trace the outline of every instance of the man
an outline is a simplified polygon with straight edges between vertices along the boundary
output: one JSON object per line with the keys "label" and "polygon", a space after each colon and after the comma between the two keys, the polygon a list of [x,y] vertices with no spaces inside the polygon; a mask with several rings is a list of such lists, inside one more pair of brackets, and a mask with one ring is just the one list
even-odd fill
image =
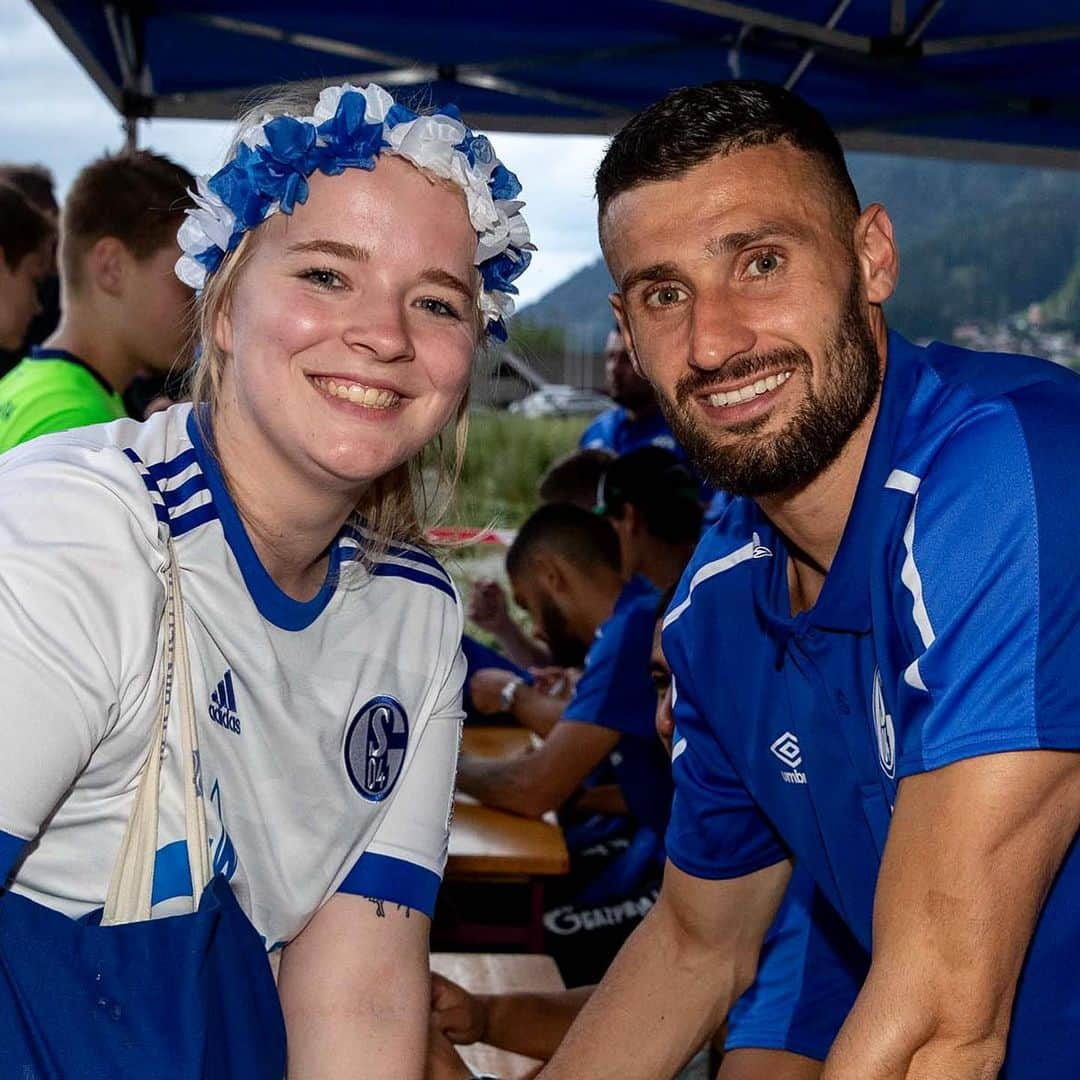
{"label": "man", "polygon": [[[511,760],[460,757],[458,788],[488,804],[533,817],[563,806],[597,765],[610,758],[626,806],[638,821],[661,834],[666,827],[671,793],[669,771],[653,727],[654,703],[648,664],[658,592],[643,578],[625,578],[621,569],[618,541],[607,521],[571,504],[549,504],[538,509],[523,525],[507,555],[507,570],[517,603],[531,615],[535,634],[549,646],[554,662],[573,667],[584,661],[584,672],[556,721],[546,726],[544,741],[536,751]],[[516,697],[540,693],[508,680],[506,694],[473,693],[474,705],[481,710],[516,712]]]}
{"label": "man", "polygon": [[38,283],[47,273],[55,238],[52,222],[15,188],[0,181],[0,349],[17,347],[21,342],[36,312],[40,310]]}
{"label": "man", "polygon": [[796,858],[873,956],[869,976],[825,1066],[827,1080],[1071,1076],[1080,1021],[1079,851],[1073,843],[1080,812],[1080,689],[1073,674],[1080,654],[1080,493],[1073,456],[1080,378],[1030,357],[977,355],[941,345],[919,350],[887,330],[881,306],[895,287],[898,263],[888,214],[877,204],[860,211],[838,144],[819,114],[777,86],[734,82],[677,91],[635,119],[614,140],[597,175],[601,242],[619,292],[611,300],[639,369],[652,381],[678,436],[709,480],[739,496],[698,550],[665,621],[664,649],[676,679],[676,786],[663,891],[543,1076],[668,1077],[753,975],[762,935]]}
{"label": "man", "polygon": [[180,253],[176,238],[192,177],[185,169],[158,155],[143,151],[103,158],[87,166],[75,179],[61,214],[60,266],[62,301],[62,318],[57,330],[0,381],[0,452],[41,434],[112,420],[126,415],[121,393],[140,370],[164,371],[187,360],[190,328],[187,322],[192,292],[176,278],[172,268]]}
{"label": "man", "polygon": [[661,412],[652,386],[632,365],[621,336],[616,328],[609,333],[605,346],[605,375],[607,392],[616,403],[614,407],[600,414],[584,431],[579,441],[580,449],[605,449],[618,456],[643,446],[659,446],[682,455],[669,426]]}

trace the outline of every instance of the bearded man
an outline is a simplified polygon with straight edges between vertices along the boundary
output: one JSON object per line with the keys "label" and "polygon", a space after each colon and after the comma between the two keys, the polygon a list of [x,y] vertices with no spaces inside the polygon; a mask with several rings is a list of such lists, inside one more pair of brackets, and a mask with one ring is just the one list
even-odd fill
{"label": "bearded man", "polygon": [[1080,851],[1074,843],[1080,813],[1080,567],[1080,486],[1075,456],[1080,377],[1032,357],[975,354],[941,344],[919,349],[887,329],[882,307],[897,283],[898,260],[889,216],[880,204],[861,209],[835,136],[818,113],[779,86],[729,82],[676,91],[632,120],[614,139],[597,174],[601,243],[618,290],[611,300],[627,348],[704,479],[737,496],[699,547],[666,616],[662,645],[675,677],[675,789],[662,894],[541,1076],[653,1080],[672,1075],[754,976],[762,936],[797,861],[870,955],[870,972],[824,1066],[827,1080],[1023,1080],[1074,1074],[1080,1017]]}

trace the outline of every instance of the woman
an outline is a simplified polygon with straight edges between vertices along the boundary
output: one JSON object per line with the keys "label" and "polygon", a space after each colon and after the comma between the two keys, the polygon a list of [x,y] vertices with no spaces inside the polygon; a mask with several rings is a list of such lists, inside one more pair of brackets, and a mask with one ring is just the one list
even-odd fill
{"label": "woman", "polygon": [[[198,768],[213,862],[272,955],[280,952],[278,988],[288,1034],[289,1077],[410,1077],[423,1071],[428,1002],[427,933],[445,856],[461,708],[461,607],[449,577],[423,548],[417,484],[421,452],[456,418],[460,449],[472,356],[484,331],[501,334],[513,280],[528,262],[528,233],[518,211],[516,180],[452,110],[419,118],[375,86],[324,89],[316,103],[285,96],[263,108],[260,122],[243,125],[229,162],[200,189],[182,233],[178,275],[198,290],[202,352],[194,383],[195,406],[176,406],[141,425],[125,421],[34,441],[0,459],[0,744],[0,877],[12,869],[11,892],[76,918],[102,906],[139,776],[163,682],[165,570],[174,549],[183,601],[199,742]],[[192,911],[180,745],[171,713],[163,763],[152,915]]]}

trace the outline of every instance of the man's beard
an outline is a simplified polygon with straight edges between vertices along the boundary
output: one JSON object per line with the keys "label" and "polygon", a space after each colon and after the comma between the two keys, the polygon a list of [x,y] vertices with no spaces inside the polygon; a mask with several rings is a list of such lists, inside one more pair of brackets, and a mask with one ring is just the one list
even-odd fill
{"label": "man's beard", "polygon": [[561,610],[546,595],[540,599],[540,610],[541,628],[550,651],[552,664],[563,667],[582,667],[587,649],[569,630],[566,618]]}
{"label": "man's beard", "polygon": [[810,355],[795,346],[740,358],[724,371],[724,380],[748,381],[752,376],[784,369],[802,372],[807,396],[780,432],[753,437],[768,423],[769,413],[724,429],[735,440],[730,443],[719,442],[691,415],[690,398],[716,383],[716,373],[698,368],[681,378],[676,386],[674,402],[660,394],[660,405],[677,439],[701,475],[710,485],[736,495],[761,496],[799,488],[821,473],[834,460],[871,409],[880,387],[881,376],[875,340],[863,315],[860,281],[855,273],[834,333],[826,343],[821,393],[814,392]]}

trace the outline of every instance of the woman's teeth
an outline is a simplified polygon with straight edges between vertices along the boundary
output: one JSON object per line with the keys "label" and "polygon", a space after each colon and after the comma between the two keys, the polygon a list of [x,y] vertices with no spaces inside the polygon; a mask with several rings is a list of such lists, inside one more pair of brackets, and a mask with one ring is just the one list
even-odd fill
{"label": "woman's teeth", "polygon": [[394,407],[401,400],[399,395],[392,391],[363,386],[359,384],[338,382],[332,378],[313,377],[312,382],[323,392],[369,408],[386,409]]}
{"label": "woman's teeth", "polygon": [[711,394],[708,398],[709,404],[715,407],[725,407],[748,401],[766,392],[774,389],[786,382],[791,375],[791,370],[776,375],[772,375],[748,384],[736,390]]}

